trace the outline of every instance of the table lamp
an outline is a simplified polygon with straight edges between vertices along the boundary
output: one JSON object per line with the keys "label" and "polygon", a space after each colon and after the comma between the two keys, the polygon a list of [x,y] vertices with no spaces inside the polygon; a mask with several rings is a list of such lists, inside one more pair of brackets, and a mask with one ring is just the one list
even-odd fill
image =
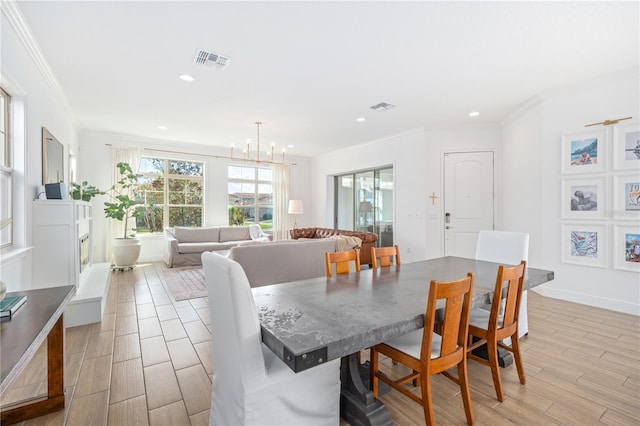
{"label": "table lamp", "polygon": [[302,200],[289,200],[288,213],[294,215],[294,229],[298,228],[297,227],[297,222],[295,216],[299,215],[304,213]]}

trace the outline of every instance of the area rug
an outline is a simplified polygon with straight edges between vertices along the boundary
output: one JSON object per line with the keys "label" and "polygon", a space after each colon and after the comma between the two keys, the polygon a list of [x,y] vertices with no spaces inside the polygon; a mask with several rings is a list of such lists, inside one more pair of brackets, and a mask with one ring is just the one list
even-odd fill
{"label": "area rug", "polygon": [[205,281],[203,269],[201,266],[192,266],[194,267],[172,268],[164,269],[160,271],[161,278],[173,295],[176,301],[205,297],[208,296]]}

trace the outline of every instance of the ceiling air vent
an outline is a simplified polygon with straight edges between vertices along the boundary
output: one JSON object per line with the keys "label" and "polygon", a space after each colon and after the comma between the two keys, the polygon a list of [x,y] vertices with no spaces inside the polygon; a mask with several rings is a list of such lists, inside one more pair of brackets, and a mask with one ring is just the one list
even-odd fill
{"label": "ceiling air vent", "polygon": [[396,107],[395,105],[384,102],[381,102],[381,103],[371,106],[370,109],[372,109],[376,111],[384,111],[392,109]]}
{"label": "ceiling air vent", "polygon": [[198,50],[194,59],[194,63],[210,67],[215,67],[219,69],[224,69],[229,64],[230,58],[211,52],[203,50]]}

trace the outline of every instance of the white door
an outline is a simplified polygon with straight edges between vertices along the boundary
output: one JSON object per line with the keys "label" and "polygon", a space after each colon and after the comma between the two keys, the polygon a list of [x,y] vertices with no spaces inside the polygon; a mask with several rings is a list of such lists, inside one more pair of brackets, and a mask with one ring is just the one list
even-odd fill
{"label": "white door", "polygon": [[444,252],[446,256],[453,256],[474,258],[478,231],[494,229],[494,152],[469,152],[467,153],[444,153],[444,160]]}

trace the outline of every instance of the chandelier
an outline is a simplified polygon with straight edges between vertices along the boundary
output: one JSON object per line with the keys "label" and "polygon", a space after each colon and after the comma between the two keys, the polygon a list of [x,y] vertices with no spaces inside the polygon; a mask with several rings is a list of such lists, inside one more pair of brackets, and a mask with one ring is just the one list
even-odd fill
{"label": "chandelier", "polygon": [[[247,138],[246,147],[242,149],[243,154],[243,158],[234,157],[234,151],[235,147],[232,142],[230,149],[231,150],[230,159],[240,159],[246,161],[252,161],[258,163],[266,163],[277,164],[274,155],[275,145],[274,141],[270,143],[270,149],[265,151],[263,159],[260,158],[261,154],[260,149],[260,127],[263,122],[256,121],[256,145],[255,156],[251,152],[251,140]],[[282,158],[281,163],[285,165],[285,148],[282,148]]]}

